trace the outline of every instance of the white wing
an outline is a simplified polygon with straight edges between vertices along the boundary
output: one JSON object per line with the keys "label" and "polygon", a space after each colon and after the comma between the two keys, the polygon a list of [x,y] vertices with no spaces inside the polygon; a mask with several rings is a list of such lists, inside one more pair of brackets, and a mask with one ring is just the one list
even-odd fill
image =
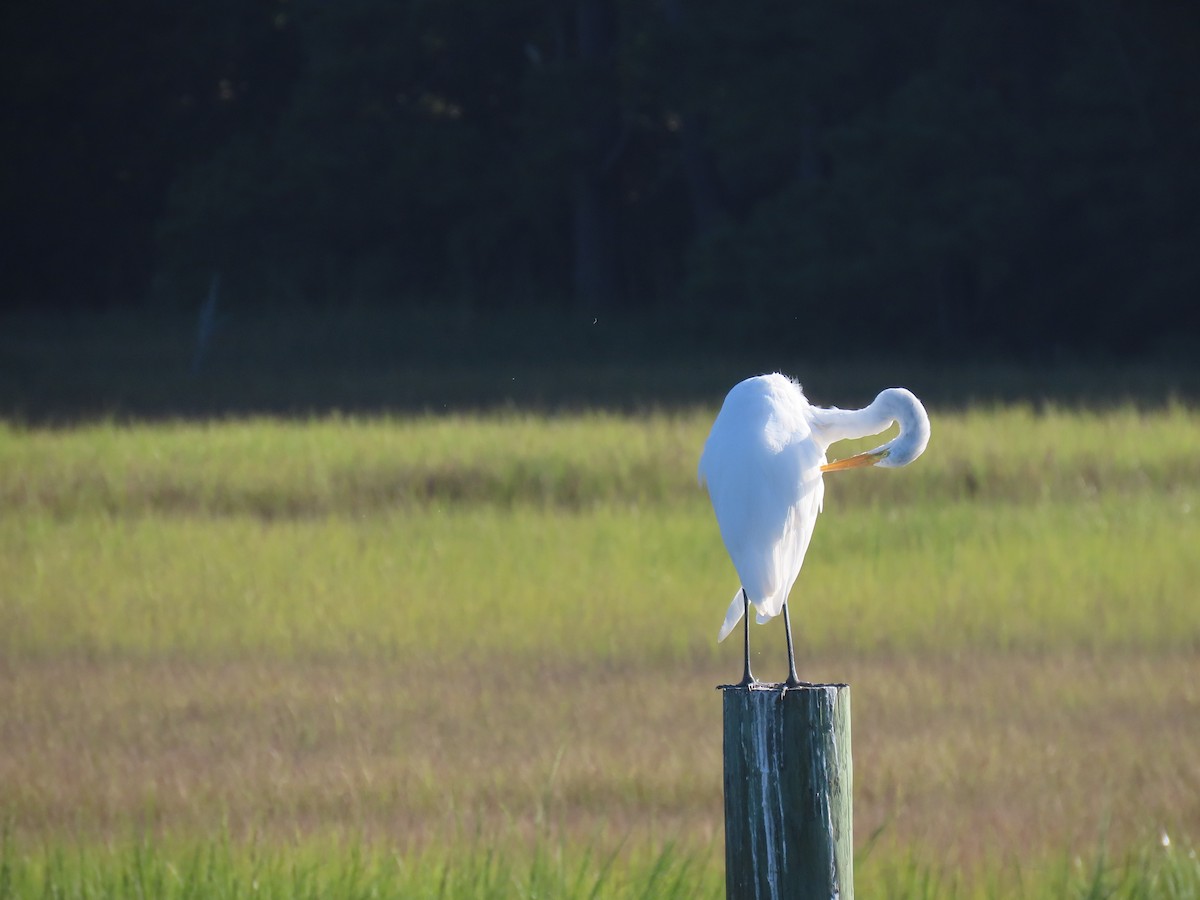
{"label": "white wing", "polygon": [[[797,386],[777,375],[743,382],[755,390],[731,391],[711,433],[699,466],[701,478],[707,485],[724,543],[760,622],[779,615],[803,563],[823,496],[820,466],[824,461],[823,450],[812,437],[808,422],[808,406]],[[732,601],[719,637],[723,639],[741,617],[742,604],[740,590]]]}

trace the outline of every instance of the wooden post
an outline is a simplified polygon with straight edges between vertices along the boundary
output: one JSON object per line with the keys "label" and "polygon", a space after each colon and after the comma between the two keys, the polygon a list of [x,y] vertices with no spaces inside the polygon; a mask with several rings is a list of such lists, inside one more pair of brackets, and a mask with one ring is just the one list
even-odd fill
{"label": "wooden post", "polygon": [[844,684],[814,685],[783,690],[782,685],[723,686],[724,728],[724,778],[727,900],[853,900],[852,781],[849,686]]}

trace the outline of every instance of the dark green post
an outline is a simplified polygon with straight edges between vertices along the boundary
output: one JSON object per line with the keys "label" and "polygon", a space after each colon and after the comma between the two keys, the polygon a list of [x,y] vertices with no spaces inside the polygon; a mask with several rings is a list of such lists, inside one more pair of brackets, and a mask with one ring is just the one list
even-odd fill
{"label": "dark green post", "polygon": [[850,728],[850,688],[846,684],[813,685],[783,690],[782,685],[756,684],[748,686],[723,686],[724,726],[724,778],[727,900],[835,900],[853,900],[852,775]]}

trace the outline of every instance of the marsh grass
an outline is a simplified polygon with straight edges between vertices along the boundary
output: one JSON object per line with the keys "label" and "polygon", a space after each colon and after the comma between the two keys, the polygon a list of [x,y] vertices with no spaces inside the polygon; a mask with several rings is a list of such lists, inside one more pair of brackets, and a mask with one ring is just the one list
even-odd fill
{"label": "marsh grass", "polygon": [[50,847],[40,851],[20,853],[6,842],[0,848],[0,900],[35,897],[69,897],[84,900],[122,900],[138,897],[172,900],[251,897],[284,900],[346,900],[394,898],[409,900],[494,900],[552,898],[567,900],[691,900],[721,896],[724,886],[705,859],[668,844],[654,854],[595,853],[591,848],[568,847],[545,834],[523,849],[502,838],[484,841],[476,834],[453,849],[409,854],[335,842],[280,846],[235,845],[226,838],[184,849],[173,849],[143,839],[117,847]]}
{"label": "marsh grass", "polygon": [[[132,516],[0,517],[1,647],[9,660],[79,652],[100,656],[236,658],[248,653],[300,659],[345,655],[386,660],[419,653],[442,659],[457,651],[490,657],[581,654],[590,660],[648,657],[661,663],[714,658],[713,619],[736,587],[725,558],[709,549],[720,544],[710,514],[699,505],[675,510],[600,508],[568,515],[536,508],[431,510],[371,518],[306,518],[266,523],[256,517]],[[1141,496],[1042,507],[948,504],[894,509],[881,518],[868,510],[828,510],[798,589],[804,598],[799,638],[806,652],[936,651],[1089,649],[1170,652],[1197,648],[1200,632],[1191,589],[1200,577],[1200,519],[1182,500]]]}
{"label": "marsh grass", "polygon": [[[0,427],[0,571],[7,601],[0,605],[0,644],[10,656],[79,650],[103,654],[405,654],[419,648],[441,654],[460,646],[482,654],[569,647],[595,658],[647,653],[663,659],[712,656],[709,606],[695,601],[736,587],[694,470],[711,412],[630,418],[604,414],[552,417],[276,420],[127,427],[109,423],[66,430]],[[1127,408],[1100,415],[1020,408],[935,416],[937,441],[917,466],[895,472],[871,471],[828,478],[826,507],[802,579],[806,648],[929,650],[945,643],[958,648],[1195,648],[1200,636],[1191,587],[1200,576],[1200,481],[1200,414],[1175,406],[1150,414]],[[849,454],[866,441],[833,448]]]}
{"label": "marsh grass", "polygon": [[[172,848],[145,840],[107,847],[50,847],[23,853],[0,837],[0,900],[36,897],[69,897],[81,900],[121,900],[132,897],[178,900],[215,897],[344,900],[399,898],[411,900],[699,900],[724,896],[723,876],[711,860],[668,843],[655,853],[599,852],[590,847],[566,846],[545,834],[521,847],[503,838],[465,840],[452,851],[398,852],[352,843],[281,846],[234,845],[226,838],[188,848]],[[854,883],[860,896],[916,900],[1191,900],[1200,895],[1200,865],[1194,852],[1140,851],[1115,859],[1102,850],[1086,860],[1076,857],[1033,869],[1013,864],[990,866],[971,883],[912,857],[859,862]]]}
{"label": "marsh grass", "polygon": [[1186,900],[1200,896],[1200,863],[1195,852],[1142,847],[1118,856],[1101,848],[1085,856],[1069,856],[1032,865],[1012,861],[990,864],[966,879],[961,872],[950,871],[912,856],[896,856],[856,866],[856,891],[862,896],[916,900],[1094,900]]}
{"label": "marsh grass", "polygon": [[[537,882],[538,896],[635,896],[656,870],[684,896],[716,892],[720,818],[719,708],[709,689],[738,669],[737,647],[712,642],[735,581],[694,470],[712,409],[664,413],[308,418],[122,424],[112,420],[66,428],[0,425],[0,809],[13,819],[0,885],[88,884],[63,895],[114,896],[139,870],[188,874],[159,888],[182,897],[196,879],[243,896],[259,859],[276,895],[345,886],[345,896],[485,896]],[[1140,896],[1147,883],[1194,888],[1188,854],[1101,857],[1100,868],[1057,866],[1062,854],[1088,854],[1107,820],[1114,848],[1144,846],[1163,828],[1195,834],[1200,708],[1195,662],[1200,636],[1194,586],[1200,579],[1200,413],[1172,403],[1149,412],[1127,405],[1099,413],[1022,406],[934,413],[935,443],[913,468],[830,477],[825,510],[795,596],[802,674],[855,684],[856,829],[884,834],[860,873],[864,896]],[[539,844],[508,847],[493,836],[507,821],[534,822],[544,811],[557,825]],[[755,631],[756,665],[767,678],[780,666],[783,640],[777,623]],[[139,827],[148,835],[142,850],[105,850]],[[382,846],[412,847],[403,871]],[[645,849],[604,868],[616,846]],[[340,837],[362,835],[359,863]],[[463,864],[449,867],[437,846],[452,846]],[[462,839],[464,816],[488,838]],[[1016,874],[995,859],[1035,860]],[[219,822],[228,827],[229,846],[212,843]],[[212,883],[196,860],[214,859]]]}
{"label": "marsh grass", "polygon": [[[109,422],[68,429],[36,429],[0,424],[0,509],[66,515],[92,512],[122,515],[145,513],[255,516],[266,519],[370,514],[446,505],[541,506],[569,511],[607,503],[647,506],[696,504],[696,462],[713,414],[709,408],[689,411],[629,417],[606,413],[565,414],[547,417],[513,413],[481,417],[447,416],[383,419],[333,417],[308,420],[256,419],[206,423],[172,422],[131,427]],[[1038,412],[1023,406],[936,415],[936,440],[920,466],[900,472],[871,471],[830,480],[829,500],[840,507],[954,500],[1021,503],[1149,492],[1190,494],[1200,482],[1200,414],[1176,404],[1149,413],[1127,406],[1100,415],[1051,408]],[[836,446],[831,453],[844,456],[872,443],[870,439]]]}

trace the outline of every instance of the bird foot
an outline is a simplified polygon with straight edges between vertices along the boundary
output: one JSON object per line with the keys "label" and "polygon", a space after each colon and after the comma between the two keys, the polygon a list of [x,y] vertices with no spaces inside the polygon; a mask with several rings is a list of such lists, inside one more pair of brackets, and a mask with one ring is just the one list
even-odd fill
{"label": "bird foot", "polygon": [[805,688],[810,688],[815,686],[813,683],[802,681],[794,674],[791,674],[782,686],[782,690],[785,694],[788,689]]}
{"label": "bird foot", "polygon": [[766,687],[766,683],[760,681],[747,671],[741,680],[736,683],[726,684],[717,686],[718,690],[731,689],[760,689]]}

